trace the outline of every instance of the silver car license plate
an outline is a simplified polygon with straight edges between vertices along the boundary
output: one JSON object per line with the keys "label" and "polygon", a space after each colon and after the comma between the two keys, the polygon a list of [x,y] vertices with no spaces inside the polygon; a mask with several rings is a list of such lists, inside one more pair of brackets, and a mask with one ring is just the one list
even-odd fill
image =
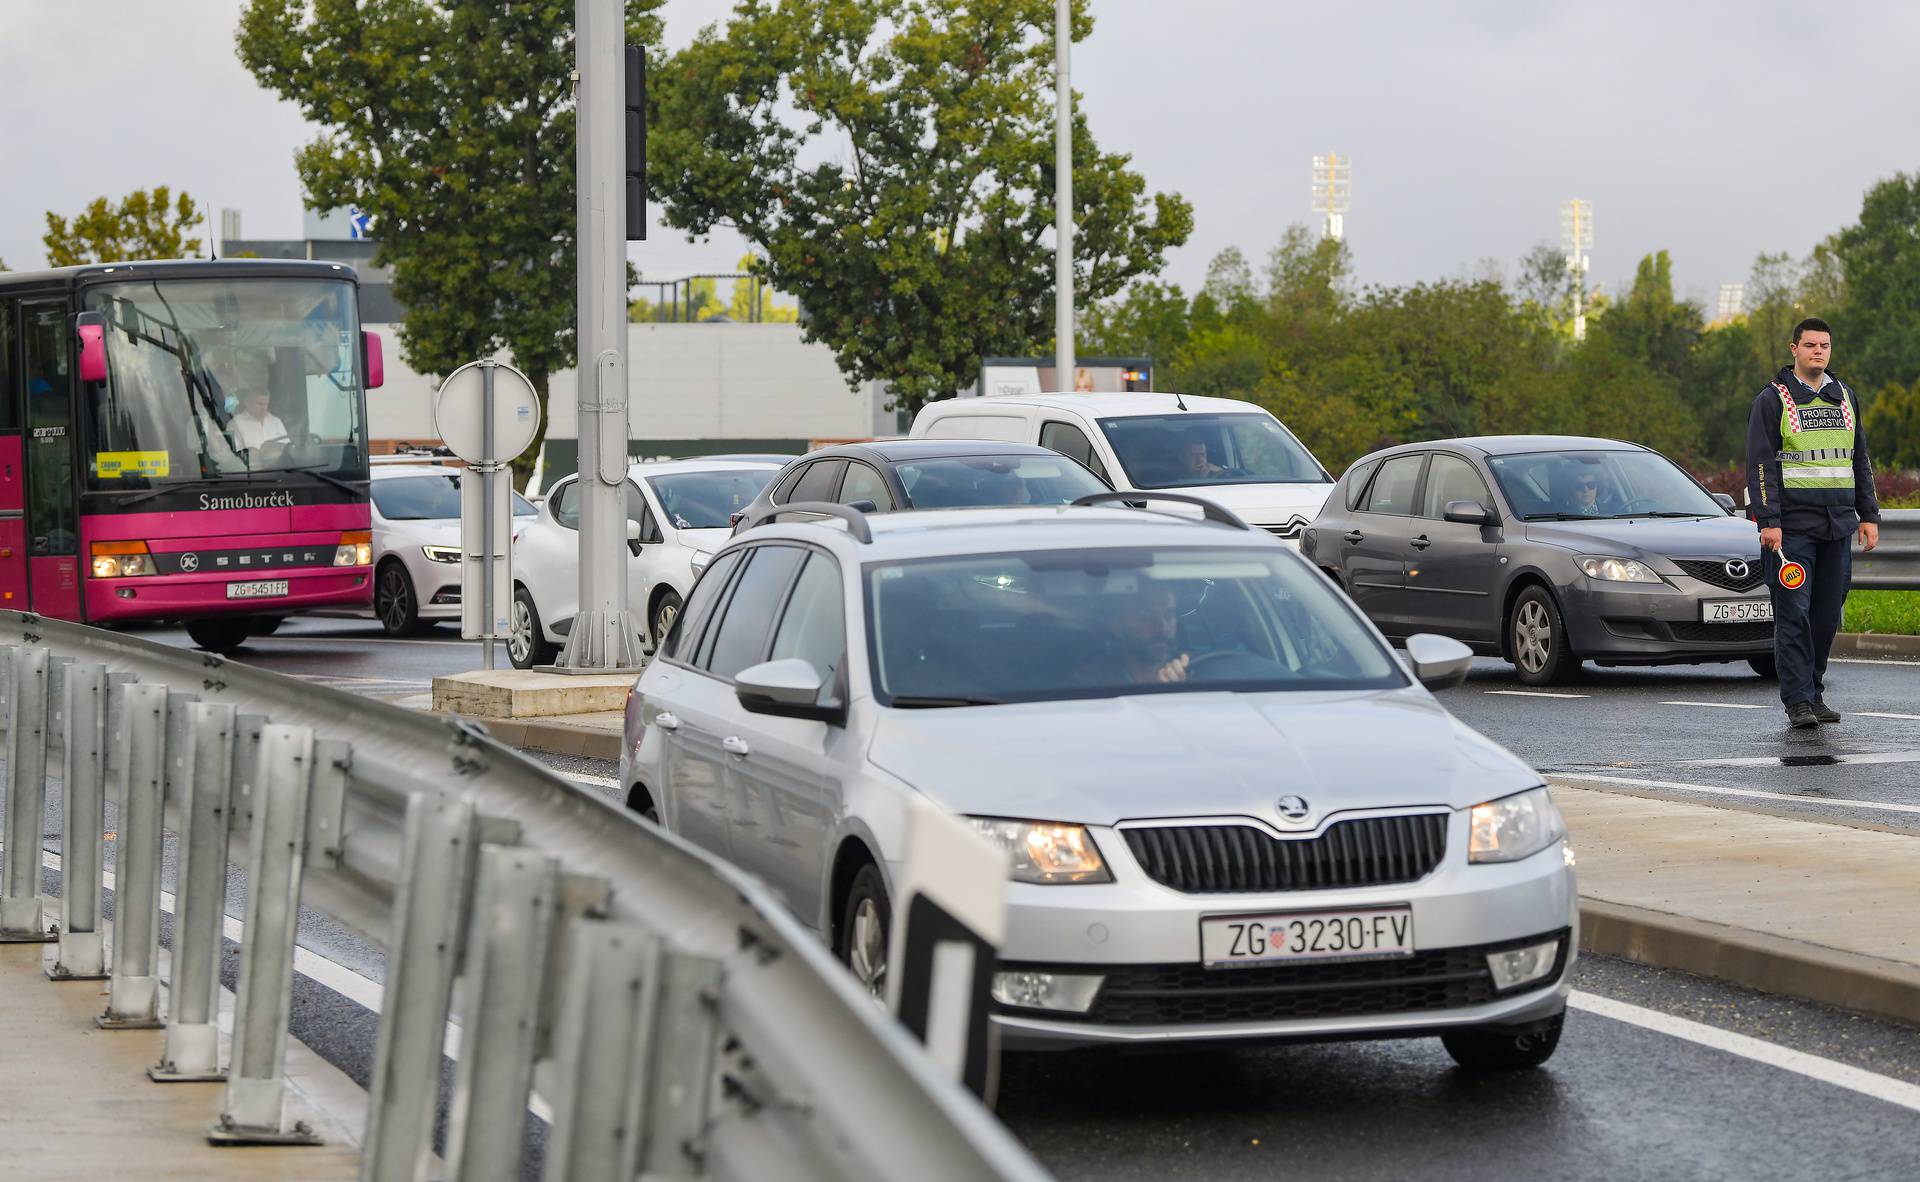
{"label": "silver car license plate", "polygon": [[1202,965],[1214,967],[1340,959],[1409,956],[1415,951],[1410,907],[1403,906],[1381,908],[1206,917],[1201,920]]}
{"label": "silver car license plate", "polygon": [[1702,622],[1710,623],[1769,622],[1773,620],[1773,605],[1770,599],[1704,600],[1700,605]]}
{"label": "silver car license plate", "polygon": [[226,590],[227,599],[243,599],[285,596],[289,594],[289,582],[285,580],[273,580],[236,583],[228,583]]}

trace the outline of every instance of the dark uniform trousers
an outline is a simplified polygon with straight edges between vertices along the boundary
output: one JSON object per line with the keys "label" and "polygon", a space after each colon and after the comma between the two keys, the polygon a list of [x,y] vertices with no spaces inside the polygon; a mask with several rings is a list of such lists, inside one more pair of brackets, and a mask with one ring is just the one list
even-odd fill
{"label": "dark uniform trousers", "polygon": [[[1785,532],[1782,552],[1764,551],[1765,569],[1775,616],[1775,654],[1782,703],[1810,702],[1821,697],[1829,652],[1839,628],[1850,580],[1852,536],[1821,539]],[[1781,584],[1779,575],[1785,561],[1798,562],[1807,574],[1798,589],[1788,589]]]}

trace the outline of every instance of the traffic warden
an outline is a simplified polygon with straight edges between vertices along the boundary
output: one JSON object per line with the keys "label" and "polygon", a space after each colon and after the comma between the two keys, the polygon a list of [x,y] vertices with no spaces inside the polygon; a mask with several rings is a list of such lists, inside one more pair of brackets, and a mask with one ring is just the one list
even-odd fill
{"label": "traffic warden", "polygon": [[1863,551],[1877,546],[1879,514],[1870,459],[1854,392],[1828,371],[1833,337],[1826,322],[1811,317],[1794,326],[1791,350],[1793,360],[1755,399],[1749,422],[1746,450],[1751,514],[1760,530],[1763,562],[1774,610],[1776,663],[1781,697],[1791,726],[1801,728],[1839,721],[1841,716],[1823,701],[1824,675],[1850,583],[1852,537],[1857,532]]}

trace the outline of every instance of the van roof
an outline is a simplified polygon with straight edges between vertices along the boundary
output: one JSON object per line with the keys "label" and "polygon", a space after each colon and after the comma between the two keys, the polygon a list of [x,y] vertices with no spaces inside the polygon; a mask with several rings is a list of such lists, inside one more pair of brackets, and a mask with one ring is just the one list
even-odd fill
{"label": "van roof", "polygon": [[997,395],[931,404],[945,413],[963,406],[978,413],[991,413],[987,408],[994,406],[1033,406],[1051,409],[1075,410],[1098,417],[1113,417],[1182,414],[1179,402],[1184,401],[1188,413],[1255,413],[1264,410],[1256,404],[1238,399],[1191,395],[1176,395],[1171,392],[1132,392],[1128,393],[1053,393]]}

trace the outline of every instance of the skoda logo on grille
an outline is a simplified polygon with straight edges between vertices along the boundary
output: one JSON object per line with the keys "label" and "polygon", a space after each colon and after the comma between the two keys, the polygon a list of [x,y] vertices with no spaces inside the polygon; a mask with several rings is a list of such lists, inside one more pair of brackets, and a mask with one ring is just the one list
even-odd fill
{"label": "skoda logo on grille", "polygon": [[196,571],[200,561],[196,553],[184,553],[179,560],[179,566],[182,571],[189,572]]}
{"label": "skoda logo on grille", "polygon": [[1276,804],[1277,811],[1285,819],[1291,821],[1299,821],[1304,820],[1311,814],[1310,806],[1302,797],[1295,795],[1288,795],[1280,798]]}
{"label": "skoda logo on grille", "polygon": [[1724,569],[1728,577],[1737,580],[1744,580],[1749,576],[1750,570],[1749,564],[1745,560],[1739,559],[1732,559],[1725,563]]}

